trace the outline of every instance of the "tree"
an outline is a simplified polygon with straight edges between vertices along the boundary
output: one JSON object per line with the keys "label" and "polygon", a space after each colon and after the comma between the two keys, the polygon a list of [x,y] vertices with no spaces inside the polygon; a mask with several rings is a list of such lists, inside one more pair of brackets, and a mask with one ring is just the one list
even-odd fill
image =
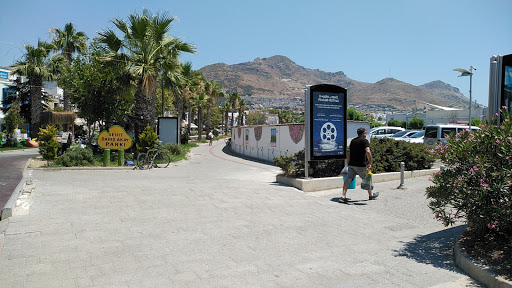
{"label": "tree", "polygon": [[278,112],[279,122],[280,124],[291,123],[297,123],[299,119],[298,120],[297,114],[290,110],[281,110]]}
{"label": "tree", "polygon": [[253,112],[255,113],[250,113],[247,118],[247,124],[250,125],[262,125],[266,123],[266,118],[264,114],[260,112]]}
{"label": "tree", "polygon": [[246,107],[246,103],[244,99],[240,97],[239,99],[238,106],[238,110],[239,114],[238,116],[239,120],[238,121],[239,125],[237,126],[243,126],[244,124],[244,115]]}
{"label": "tree", "polygon": [[[68,65],[71,65],[73,59],[72,57],[75,52],[81,53],[85,53],[87,47],[86,42],[88,38],[84,32],[77,32],[75,28],[72,23],[66,23],[63,31],[52,27],[50,30],[54,37],[52,44],[54,45],[54,49],[61,52],[67,61]],[[64,111],[70,111],[71,109],[69,95],[68,91],[64,90],[63,99],[64,97]],[[62,82],[58,84],[62,86]]]}
{"label": "tree", "polygon": [[180,117],[184,115],[184,104],[187,103],[188,113],[189,119],[187,127],[187,131],[190,133],[191,124],[193,120],[192,109],[192,104],[190,101],[193,95],[199,87],[201,79],[202,74],[192,69],[192,65],[190,62],[186,62],[181,65],[181,74],[177,82],[179,92],[175,93],[177,105],[178,113]]}
{"label": "tree", "polygon": [[231,106],[231,127],[234,127],[234,111],[237,109],[240,98],[241,99],[237,92],[233,92],[229,94],[229,102]]}
{"label": "tree", "polygon": [[211,123],[211,110],[214,105],[219,97],[224,97],[224,95],[222,92],[222,86],[218,83],[214,82],[216,81],[211,80],[206,82],[206,86],[205,89],[209,98],[209,102],[207,108],[207,118],[206,133],[208,134],[212,128]]}
{"label": "tree", "polygon": [[347,108],[347,119],[350,120],[361,121],[362,119],[361,114],[354,109],[353,108],[349,108],[348,110]]}
{"label": "tree", "polygon": [[110,28],[98,34],[100,41],[112,52],[106,60],[121,61],[126,64],[126,68],[131,72],[136,82],[135,103],[132,117],[137,143],[139,135],[147,125],[154,126],[155,120],[156,81],[159,73],[164,65],[162,62],[175,62],[181,52],[195,53],[195,47],[183,42],[178,38],[167,35],[170,29],[170,25],[175,19],[166,13],[160,14],[153,14],[144,8],[143,14],[132,14],[128,16],[128,21],[116,18],[112,22],[121,32],[122,38],[119,38]]}
{"label": "tree", "polygon": [[203,128],[202,130],[203,124],[203,110],[206,106],[209,98],[209,96],[204,93],[200,93],[193,98],[195,104],[197,108],[198,120],[197,124],[199,132],[198,138],[199,142],[202,138],[202,134]]}
{"label": "tree", "polygon": [[37,47],[30,45],[25,45],[25,53],[23,56],[23,60],[16,61],[13,67],[13,74],[15,74],[28,77],[30,94],[31,115],[30,124],[30,137],[34,138],[38,137],[38,133],[41,125],[41,114],[43,109],[42,105],[43,93],[43,81],[53,81],[59,73],[59,69],[62,67],[65,60],[62,55],[55,55],[49,57],[50,53],[54,46],[39,39]]}
{"label": "tree", "polygon": [[105,56],[106,51],[99,43],[93,42],[85,55],[79,55],[74,61],[74,65],[66,67],[61,74],[62,86],[65,90],[70,92],[70,100],[77,105],[79,116],[86,119],[89,126],[96,122],[102,122],[109,128],[114,122],[119,124],[126,122],[130,111],[133,106],[133,101],[131,81],[133,79],[130,73],[118,62],[106,62],[102,60]]}
{"label": "tree", "polygon": [[224,135],[227,135],[228,129],[228,124],[229,112],[231,109],[231,105],[229,101],[228,100],[224,102],[221,107],[221,110],[224,114]]}
{"label": "tree", "polygon": [[424,125],[424,120],[422,119],[416,118],[412,118],[408,125],[409,129],[422,129]]}
{"label": "tree", "polygon": [[401,127],[401,122],[397,120],[393,119],[387,122],[389,123],[387,124],[388,126]]}
{"label": "tree", "polygon": [[9,137],[13,137],[13,134],[20,124],[21,124],[25,121],[21,115],[20,113],[21,111],[20,105],[19,101],[15,101],[17,102],[12,103],[9,110],[5,116],[4,119],[6,126],[7,133]]}

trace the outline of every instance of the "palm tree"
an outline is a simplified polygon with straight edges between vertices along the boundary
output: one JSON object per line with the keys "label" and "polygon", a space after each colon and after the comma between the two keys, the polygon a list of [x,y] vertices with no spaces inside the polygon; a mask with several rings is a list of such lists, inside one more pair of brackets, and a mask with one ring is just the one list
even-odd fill
{"label": "palm tree", "polygon": [[229,101],[230,100],[226,100],[222,106],[221,107],[221,111],[223,111],[224,115],[224,135],[227,135],[228,131],[228,124],[229,112],[231,109],[231,105]]}
{"label": "palm tree", "polygon": [[205,88],[210,98],[209,97],[209,102],[207,108],[207,129],[206,134],[210,134],[209,133],[212,127],[211,126],[211,108],[216,102],[218,97],[224,97],[224,95],[222,92],[222,86],[218,83],[214,82],[216,81],[211,80],[206,82],[206,86]]}
{"label": "palm tree", "polygon": [[170,24],[176,19],[165,13],[161,14],[153,14],[145,9],[142,14],[130,14],[127,22],[117,18],[112,21],[115,26],[121,31],[123,38],[119,38],[110,28],[99,33],[100,42],[104,44],[112,52],[106,60],[124,61],[136,80],[135,104],[133,114],[133,121],[135,130],[136,142],[138,142],[138,136],[148,124],[154,128],[155,118],[155,111],[156,89],[158,74],[162,71],[162,67],[167,63],[176,62],[180,53],[183,52],[195,53],[195,46],[183,42],[178,38],[166,35],[170,28]]}
{"label": "palm tree", "polygon": [[238,102],[240,98],[237,92],[233,92],[229,94],[229,102],[231,106],[231,129],[234,125],[234,112],[237,108],[238,106]]}
{"label": "palm tree", "polygon": [[200,73],[192,69],[192,65],[190,62],[186,62],[183,64],[181,64],[181,70],[180,76],[177,80],[177,85],[179,89],[175,94],[176,98],[178,113],[180,117],[184,114],[184,103],[187,103],[189,120],[188,123],[188,132],[190,132],[191,123],[193,119],[192,110],[192,106],[190,100],[193,94],[197,89],[199,85],[200,79]]}
{"label": "palm tree", "polygon": [[[67,23],[63,30],[52,28],[49,30],[55,35],[52,44],[55,46],[54,49],[60,51],[62,55],[66,58],[69,65],[73,64],[72,63],[72,56],[75,52],[82,53],[86,52],[87,47],[86,42],[88,38],[84,32],[77,32],[75,28],[72,23]],[[64,91],[64,111],[70,111],[71,109],[69,94],[67,91]]]}
{"label": "palm tree", "polygon": [[243,126],[244,125],[243,121],[244,119],[243,115],[245,111],[246,107],[246,103],[244,99],[242,98],[239,99],[238,107],[239,115],[238,114],[239,122],[238,120],[239,126]]}
{"label": "palm tree", "polygon": [[194,98],[194,103],[197,108],[198,121],[197,124],[199,132],[198,140],[200,141],[202,139],[203,115],[203,109],[207,104],[210,97],[204,93],[198,93]]}
{"label": "palm tree", "polygon": [[27,77],[29,82],[30,106],[31,104],[30,113],[30,137],[35,139],[38,135],[41,123],[41,114],[43,109],[42,105],[43,95],[43,81],[52,81],[58,73],[60,68],[64,64],[65,58],[61,55],[55,55],[49,58],[53,45],[39,39],[37,47],[30,45],[25,45],[26,51],[21,61],[16,61],[13,67],[13,74]]}

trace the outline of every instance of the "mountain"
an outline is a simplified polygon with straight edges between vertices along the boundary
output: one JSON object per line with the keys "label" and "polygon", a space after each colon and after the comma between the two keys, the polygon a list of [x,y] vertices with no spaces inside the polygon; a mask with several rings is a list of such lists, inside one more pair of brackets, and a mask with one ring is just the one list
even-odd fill
{"label": "mountain", "polygon": [[347,89],[348,99],[349,104],[358,105],[389,105],[401,110],[410,110],[415,105],[429,109],[430,106],[424,104],[424,102],[442,106],[454,105],[458,107],[462,103],[470,102],[458,89],[440,81],[434,81],[418,86],[410,84],[391,78],[386,78],[375,83],[362,82],[348,78],[344,72],[326,72],[316,69],[310,69],[298,65],[287,57],[280,55],[267,58],[257,58],[253,61],[231,65],[221,63],[205,66],[199,70],[207,80],[213,80],[221,84],[226,92],[237,91],[241,96],[285,98],[297,97],[304,98],[304,86],[325,83],[337,85]]}

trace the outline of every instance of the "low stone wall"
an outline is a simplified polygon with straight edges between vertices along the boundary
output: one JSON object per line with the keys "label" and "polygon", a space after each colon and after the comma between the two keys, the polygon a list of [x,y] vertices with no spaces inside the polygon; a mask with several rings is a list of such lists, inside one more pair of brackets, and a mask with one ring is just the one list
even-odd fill
{"label": "low stone wall", "polygon": [[[343,188],[343,176],[320,178],[312,178],[308,179],[288,177],[283,175],[277,175],[276,182],[294,187],[305,192],[312,192],[325,190]],[[391,172],[387,173],[373,174],[373,182],[375,183],[398,180],[401,180],[401,172]],[[430,175],[439,170],[438,168],[434,169],[411,171],[404,171],[404,179],[406,179]],[[360,185],[362,181],[360,177],[356,177],[356,186]]]}

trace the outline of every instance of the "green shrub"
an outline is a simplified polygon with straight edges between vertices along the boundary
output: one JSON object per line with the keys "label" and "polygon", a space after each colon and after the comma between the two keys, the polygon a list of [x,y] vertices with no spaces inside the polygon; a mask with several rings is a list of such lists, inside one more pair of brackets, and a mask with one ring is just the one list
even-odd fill
{"label": "green shrub", "polygon": [[373,138],[371,141],[370,147],[372,154],[372,170],[377,173],[382,172],[396,172],[400,171],[400,162],[404,162],[405,166],[405,170],[409,171],[416,170],[430,169],[436,159],[425,148],[424,144],[420,143],[411,143],[404,141],[399,141],[389,138]]}
{"label": "green shrub", "polygon": [[[304,177],[305,175],[304,171],[305,161],[305,150],[302,150],[290,156],[282,156],[274,158],[274,164],[282,169],[284,175],[289,176]],[[336,160],[322,160],[320,161],[310,161],[309,163],[310,173],[307,175],[314,178],[331,177],[338,176],[340,172],[344,165],[344,161]]]}
{"label": "green shrub", "polygon": [[272,160],[274,160],[274,164],[280,168],[285,176],[293,176],[296,174],[298,166],[295,165],[294,161],[293,156],[279,156],[281,157],[276,157]]}
{"label": "green shrub", "polygon": [[[435,160],[433,156],[427,152],[423,144],[419,143],[410,143],[387,138],[375,138],[371,140],[372,164],[372,170],[375,172],[396,172],[400,171],[400,162],[404,162],[406,171],[429,169],[431,168]],[[274,158],[274,164],[282,169],[283,173],[288,176],[304,177],[304,160],[305,162],[304,149],[292,156],[283,156]],[[344,165],[345,161],[336,160],[310,161],[309,165],[310,171],[309,176],[314,178],[331,177],[338,176]]]}
{"label": "green shrub", "polygon": [[55,126],[51,125],[45,128],[40,130],[38,134],[39,152],[45,160],[49,161],[55,159],[57,155],[58,148],[62,145],[56,140],[57,129]]}
{"label": "green shrub", "polygon": [[145,129],[139,136],[139,143],[136,144],[137,151],[138,153],[142,153],[148,151],[149,146],[149,150],[154,149],[155,149],[158,143],[158,135],[154,132],[153,128],[148,125]]}
{"label": "green shrub", "polygon": [[187,144],[189,141],[189,133],[185,131],[180,134],[180,143],[183,144]]}
{"label": "green shrub", "polygon": [[163,145],[162,146],[162,150],[166,151],[170,154],[172,155],[176,155],[185,154],[186,152],[184,148],[180,145],[175,144],[171,143],[167,143]]}
{"label": "green shrub", "polygon": [[59,166],[69,167],[80,166],[91,166],[95,164],[93,155],[93,151],[89,148],[73,148],[75,149],[70,149],[64,154],[58,157],[57,158],[54,163]]}
{"label": "green shrub", "polygon": [[466,130],[452,137],[447,137],[447,146],[438,145],[430,151],[436,154],[447,166],[431,178],[434,185],[427,188],[427,197],[431,200],[429,206],[437,219],[447,226],[452,225],[459,219],[465,219],[471,231],[476,235],[488,235],[490,239],[508,239],[512,233],[512,179],[512,116],[504,108],[502,111],[503,121],[499,126],[494,119],[489,123],[482,125],[480,130],[470,132]]}

